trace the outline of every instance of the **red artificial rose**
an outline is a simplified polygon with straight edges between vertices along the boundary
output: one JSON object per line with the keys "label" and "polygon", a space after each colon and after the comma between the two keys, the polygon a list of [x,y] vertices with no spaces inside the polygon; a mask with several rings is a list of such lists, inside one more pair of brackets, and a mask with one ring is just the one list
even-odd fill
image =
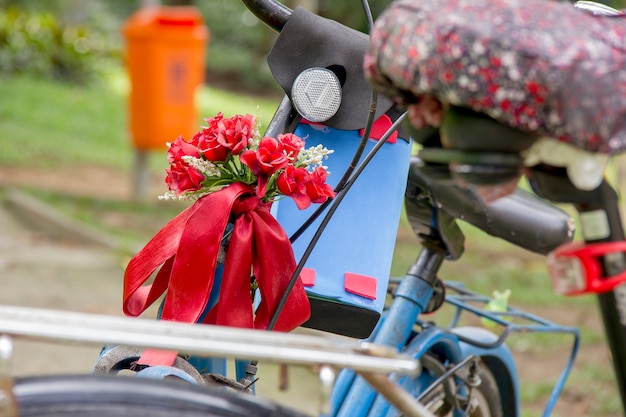
{"label": "red artificial rose", "polygon": [[218,123],[224,119],[223,114],[222,112],[218,112],[216,116],[210,118],[206,118],[204,119],[208,126],[206,127],[209,129],[217,131],[218,127]]}
{"label": "red artificial rose", "polygon": [[283,146],[285,154],[290,162],[294,162],[297,158],[299,153],[304,147],[304,141],[299,137],[291,133],[285,134],[279,134],[278,139]]}
{"label": "red artificial rose", "polygon": [[330,185],[326,183],[326,180],[328,175],[325,169],[320,167],[314,170],[309,177],[309,181],[305,184],[306,188],[306,193],[313,203],[323,203],[329,198],[333,198],[336,194]]}
{"label": "red artificial rose", "polygon": [[182,156],[190,156],[198,158],[201,157],[197,148],[194,144],[185,141],[182,136],[177,137],[170,145],[167,153],[168,162],[171,164],[177,161],[182,161]]}
{"label": "red artificial rose", "polygon": [[257,196],[261,198],[265,196],[267,183],[270,176],[279,170],[286,167],[289,162],[283,151],[283,146],[277,139],[266,137],[260,141],[257,151],[247,150],[240,154],[240,158],[241,162],[249,167],[252,173],[258,177],[258,183],[256,192]]}
{"label": "red artificial rose", "polygon": [[250,139],[254,136],[255,130],[256,117],[248,114],[244,116],[240,115],[236,115],[228,119],[222,119],[217,123],[218,129],[217,139],[219,143],[230,151],[232,155],[238,155],[248,147]]}
{"label": "red artificial rose", "polygon": [[266,137],[260,141],[259,146],[256,152],[248,150],[243,152],[240,157],[242,162],[248,166],[255,175],[261,175],[269,177],[278,170],[286,167],[289,162],[283,151],[283,146],[277,139]]}
{"label": "red artificial rose", "polygon": [[168,186],[169,190],[175,191],[177,195],[180,195],[187,191],[196,191],[200,189],[205,178],[201,173],[181,160],[178,160],[170,163],[170,168],[166,170],[167,175],[165,180]]}
{"label": "red artificial rose", "polygon": [[229,149],[224,146],[219,142],[218,138],[220,130],[219,124],[223,119],[223,115],[220,111],[215,117],[205,119],[208,125],[207,127],[203,129],[194,136],[192,142],[196,141],[198,147],[206,159],[212,162],[222,162],[226,160],[228,156]]}
{"label": "red artificial rose", "polygon": [[300,210],[308,208],[311,204],[311,199],[306,192],[306,184],[309,180],[310,173],[304,168],[296,168],[289,164],[282,173],[278,176],[276,184],[280,192],[285,195],[292,198]]}

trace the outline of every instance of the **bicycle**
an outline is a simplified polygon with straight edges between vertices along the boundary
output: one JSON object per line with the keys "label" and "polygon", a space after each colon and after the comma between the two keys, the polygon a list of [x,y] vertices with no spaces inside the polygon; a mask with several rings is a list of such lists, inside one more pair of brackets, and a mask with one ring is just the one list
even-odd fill
{"label": "bicycle", "polygon": [[[332,341],[311,337],[137,320],[114,319],[87,315],[0,308],[0,331],[4,333],[87,343],[170,349],[218,358],[179,357],[174,366],[135,369],[137,376],[148,378],[139,383],[118,377],[88,376],[17,381],[12,392],[24,415],[49,415],[74,411],[88,415],[108,415],[121,412],[109,403],[117,398],[121,407],[138,407],[125,412],[140,413],[174,412],[190,415],[294,415],[298,414],[251,396],[150,379],[180,379],[196,384],[211,380],[236,391],[251,392],[256,363],[249,364],[250,358],[319,365],[324,386],[332,389],[324,415],[342,416],[431,415],[513,416],[521,413],[518,382],[513,356],[504,343],[510,333],[535,331],[571,334],[573,341],[569,359],[546,405],[545,415],[549,415],[572,367],[578,349],[579,333],[576,328],[561,326],[510,306],[500,313],[483,309],[492,299],[472,292],[457,283],[440,281],[438,271],[445,259],[458,259],[463,251],[463,236],[455,221],[460,218],[490,233],[532,251],[546,254],[574,237],[569,215],[522,190],[485,206],[473,191],[456,187],[439,149],[425,149],[419,158],[410,158],[410,143],[405,132],[392,139],[392,133],[403,123],[404,115],[384,99],[373,109],[370,90],[362,77],[360,57],[367,46],[367,36],[299,9],[293,11],[272,0],[243,0],[250,10],[268,25],[281,33],[269,60],[276,78],[291,95],[283,100],[265,133],[297,132],[311,143],[327,144],[336,151],[329,163],[332,171],[348,173],[339,179],[338,198],[312,217],[280,202],[274,213],[294,241],[294,250],[300,261],[296,277],[306,267],[317,274],[308,291],[313,313],[306,327],[366,340],[366,344]],[[424,245],[404,279],[387,281],[400,208],[404,199],[410,224]],[[616,199],[607,183],[595,194],[574,192],[572,187],[563,188],[563,176],[537,173],[543,195],[559,202],[574,196],[586,210],[591,201],[607,211],[616,214]],[[138,354],[133,348],[106,349],[96,367],[96,373],[115,373],[132,369]],[[439,308],[445,301],[457,310],[450,327],[440,327],[420,317]],[[503,326],[499,336],[479,327],[457,327],[462,315],[471,314]],[[337,259],[334,243],[347,233],[352,234],[358,253]],[[355,225],[351,209],[367,204],[373,207],[367,231]],[[225,378],[222,356],[240,358],[236,379]],[[623,240],[619,215],[611,215],[609,223],[613,240]],[[386,113],[384,129],[377,142],[370,142],[374,121]],[[487,158],[481,166],[468,172],[467,179],[482,178],[480,167],[495,165]],[[318,48],[330,39],[333,46],[318,54],[310,54],[305,45]],[[324,277],[342,275],[352,271],[350,283]],[[326,102],[342,92],[342,105],[332,107]],[[386,289],[390,286],[393,302],[385,308]],[[367,188],[373,184],[378,185],[374,200]],[[362,264],[367,264],[368,274],[359,272]],[[364,148],[370,151],[359,164]],[[371,243],[374,235],[382,250]],[[346,367],[337,377],[333,371]],[[618,360],[621,349],[612,352]],[[286,52],[305,51],[296,56]],[[388,379],[375,374],[392,374]]]}

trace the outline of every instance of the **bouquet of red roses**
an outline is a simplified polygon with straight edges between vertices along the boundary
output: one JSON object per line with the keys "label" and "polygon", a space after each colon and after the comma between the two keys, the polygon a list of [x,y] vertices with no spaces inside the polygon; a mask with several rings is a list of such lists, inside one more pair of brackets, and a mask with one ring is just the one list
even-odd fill
{"label": "bouquet of red roses", "polygon": [[[294,133],[260,138],[254,116],[249,115],[225,118],[221,113],[204,121],[209,125],[198,132],[188,141],[181,137],[169,144],[166,182],[170,190],[161,199],[195,199],[194,203],[162,228],[128,264],[124,279],[124,313],[133,316],[139,315],[167,291],[162,310],[162,319],[196,323],[205,310],[214,282],[219,253],[227,246],[223,260],[224,266],[218,301],[203,319],[204,323],[251,328],[266,328],[296,268],[292,247],[283,229],[270,213],[271,203],[282,196],[291,197],[301,210],[315,203],[322,203],[336,194],[326,182],[328,174],[322,164],[332,151],[320,146],[305,149],[305,142]],[[273,330],[289,331],[306,321],[311,313],[303,284],[298,280],[293,288]],[[170,365],[176,358],[176,352],[146,351],[140,360],[140,364],[155,364]],[[251,284],[259,289],[261,302],[254,312],[251,297]],[[146,284],[157,269],[154,281]]]}

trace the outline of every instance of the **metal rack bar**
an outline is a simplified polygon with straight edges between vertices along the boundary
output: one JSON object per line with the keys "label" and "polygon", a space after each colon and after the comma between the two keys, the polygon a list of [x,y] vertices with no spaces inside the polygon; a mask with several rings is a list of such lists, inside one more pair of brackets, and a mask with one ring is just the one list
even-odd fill
{"label": "metal rack bar", "polygon": [[413,359],[401,356],[394,349],[353,341],[346,341],[318,336],[271,332],[260,330],[244,329],[151,320],[9,306],[0,306],[0,334],[57,342],[87,344],[100,346],[110,344],[179,351],[184,353],[233,358],[266,360],[271,362],[307,365],[324,365],[351,368],[358,372],[417,374],[420,369],[419,363]]}
{"label": "metal rack bar", "polygon": [[[468,303],[487,303],[492,299],[466,289],[462,284],[453,282],[446,282],[446,288],[453,290],[457,294],[446,294],[446,302],[458,309],[453,322],[458,321],[462,310],[480,317],[486,318],[503,326],[504,329],[497,340],[490,344],[484,344],[480,342],[462,338],[465,342],[488,348],[494,348],[504,343],[511,333],[528,333],[528,332],[562,334],[570,334],[573,338],[572,348],[563,369],[552,390],[550,396],[544,409],[543,416],[547,417],[551,414],[571,372],[580,346],[580,330],[576,327],[559,325],[525,311],[511,307],[505,312],[489,312]],[[512,323],[513,317],[526,321],[526,323]]]}

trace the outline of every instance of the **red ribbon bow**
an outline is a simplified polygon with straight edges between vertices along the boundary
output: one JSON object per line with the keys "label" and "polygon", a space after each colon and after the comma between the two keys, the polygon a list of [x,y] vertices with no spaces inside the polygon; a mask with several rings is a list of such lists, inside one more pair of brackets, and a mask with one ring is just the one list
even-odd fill
{"label": "red ribbon bow", "polygon": [[[225,188],[203,197],[173,219],[150,240],[145,247],[132,258],[126,269],[124,279],[123,311],[128,316],[138,316],[167,291],[161,317],[165,320],[196,323],[206,306],[213,285],[218,252],[229,219],[235,219],[226,258],[218,302],[203,321],[209,324],[262,329],[266,329],[296,267],[292,247],[286,234],[269,210],[271,204],[261,202],[251,187],[241,183],[234,183]],[[273,330],[290,331],[306,321],[310,315],[310,307],[302,282],[298,279],[290,294]],[[152,350],[147,349],[139,360],[140,365],[172,365],[178,353]],[[253,314],[250,292],[250,275],[253,270],[261,296],[260,304]],[[151,275],[160,265],[161,267],[152,284],[144,285]]]}

